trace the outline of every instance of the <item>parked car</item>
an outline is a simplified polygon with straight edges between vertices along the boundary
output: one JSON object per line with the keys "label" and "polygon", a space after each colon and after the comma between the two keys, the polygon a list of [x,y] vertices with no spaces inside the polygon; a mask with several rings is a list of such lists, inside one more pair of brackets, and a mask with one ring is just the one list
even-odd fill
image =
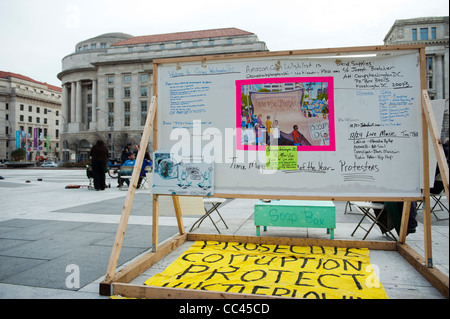
{"label": "parked car", "polygon": [[55,162],[51,161],[47,161],[45,162],[40,166],[43,167],[58,167],[58,166]]}

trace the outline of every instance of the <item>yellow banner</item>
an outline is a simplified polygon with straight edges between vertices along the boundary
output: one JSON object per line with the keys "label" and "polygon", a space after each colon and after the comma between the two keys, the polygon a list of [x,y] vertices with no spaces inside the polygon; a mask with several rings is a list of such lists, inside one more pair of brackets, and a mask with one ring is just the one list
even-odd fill
{"label": "yellow banner", "polygon": [[367,299],[388,298],[370,263],[369,256],[369,250],[365,248],[342,248],[332,247],[271,245],[231,242],[197,241],[175,261],[162,272],[147,280],[144,284],[152,286],[203,290],[236,293],[267,295],[289,297],[323,299],[353,299],[358,298]]}

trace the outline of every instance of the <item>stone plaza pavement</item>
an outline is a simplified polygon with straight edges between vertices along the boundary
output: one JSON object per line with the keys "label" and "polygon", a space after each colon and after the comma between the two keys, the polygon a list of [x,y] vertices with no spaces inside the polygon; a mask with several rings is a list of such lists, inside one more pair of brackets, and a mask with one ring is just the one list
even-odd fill
{"label": "stone plaza pavement", "polygon": [[[107,182],[112,186],[104,191],[95,191],[84,187],[76,189],[65,189],[66,184],[89,185],[84,169],[36,169],[0,169],[0,176],[4,177],[0,182],[0,299],[7,299],[90,299],[109,298],[98,295],[99,285],[104,276],[127,192],[116,187],[118,181],[107,176]],[[378,276],[390,298],[433,299],[445,298],[396,252],[382,251],[371,251],[371,263],[380,269]],[[125,265],[151,248],[152,198],[148,189],[138,189],[135,196],[118,266]],[[251,199],[234,199],[219,209],[230,228],[226,229],[223,224],[217,223],[223,234],[256,235],[253,223],[253,206],[257,200]],[[439,221],[432,215],[433,262],[436,268],[449,276],[449,227],[448,220]],[[351,237],[352,232],[362,216],[358,214],[344,214],[345,202],[335,202],[337,226],[334,239],[361,240],[364,234],[360,229]],[[298,229],[273,227],[261,235],[321,238],[329,238],[324,229]],[[159,233],[160,243],[178,232],[175,216],[160,206],[160,224]],[[419,211],[417,232],[408,236],[406,242],[423,256],[423,236],[422,211]],[[194,232],[214,234],[218,232],[207,218]],[[187,215],[183,217],[185,227],[188,231],[191,225],[200,217],[201,213],[197,215]],[[388,240],[375,228],[368,236],[367,240]],[[152,272],[163,271],[157,267],[143,274],[149,278]],[[440,218],[449,217],[446,212],[437,212]]]}

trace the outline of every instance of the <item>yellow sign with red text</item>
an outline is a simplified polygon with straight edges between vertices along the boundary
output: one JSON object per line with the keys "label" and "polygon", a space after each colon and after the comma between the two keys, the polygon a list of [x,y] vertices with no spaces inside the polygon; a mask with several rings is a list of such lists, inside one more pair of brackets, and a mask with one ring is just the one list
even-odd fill
{"label": "yellow sign with red text", "polygon": [[365,248],[340,248],[334,247],[270,245],[232,242],[198,241],[162,272],[147,280],[144,284],[152,286],[203,290],[236,293],[266,295],[286,297],[324,299],[384,299],[388,297],[370,263],[369,250]]}

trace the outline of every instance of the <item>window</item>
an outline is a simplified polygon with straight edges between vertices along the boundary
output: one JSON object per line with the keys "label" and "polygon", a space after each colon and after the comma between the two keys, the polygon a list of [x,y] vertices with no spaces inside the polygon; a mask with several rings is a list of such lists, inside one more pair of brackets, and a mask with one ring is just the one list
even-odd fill
{"label": "window", "polygon": [[193,46],[196,47],[198,47],[198,40],[194,40],[193,42]]}
{"label": "window", "polygon": [[160,48],[162,51],[165,47],[164,44],[160,44]]}
{"label": "window", "polygon": [[130,87],[124,87],[124,98],[129,98],[131,94]]}
{"label": "window", "polygon": [[420,40],[428,40],[428,28],[420,28]]}
{"label": "window", "polygon": [[131,52],[129,53],[133,52],[133,47],[129,47],[128,50],[128,52]]}
{"label": "window", "polygon": [[87,101],[88,105],[90,103],[92,103],[92,94],[87,94]]}
{"label": "window", "polygon": [[28,107],[28,111],[31,112],[32,112],[32,107],[30,104]]}
{"label": "window", "polygon": [[176,48],[181,48],[181,42],[177,42],[176,44]]}
{"label": "window", "polygon": [[59,120],[55,120],[55,125],[59,125]]}
{"label": "window", "polygon": [[112,99],[110,98],[114,98],[114,88],[108,88],[107,98]]}
{"label": "window", "polygon": [[232,44],[233,39],[232,38],[228,38],[227,40],[227,44]]}
{"label": "window", "polygon": [[22,104],[20,104],[20,111],[24,111],[24,105]]}
{"label": "window", "polygon": [[141,83],[142,82],[147,82],[148,80],[148,74],[144,73],[140,74]]}
{"label": "window", "polygon": [[105,47],[106,49],[106,43],[100,43],[100,48],[104,49]]}
{"label": "window", "polygon": [[412,31],[412,39],[413,41],[417,41],[417,29],[413,28]]}
{"label": "window", "polygon": [[214,45],[214,40],[212,39],[209,40],[209,44],[210,46]]}
{"label": "window", "polygon": [[40,113],[40,107],[36,107],[36,113]]}
{"label": "window", "polygon": [[147,115],[147,109],[148,109],[147,105],[147,101],[141,101],[141,121],[140,125],[143,126],[144,126],[146,121]]}
{"label": "window", "polygon": [[55,131],[55,137],[58,138],[59,138],[59,131],[57,128]]}
{"label": "window", "polygon": [[427,70],[428,70],[432,71],[433,69],[433,58],[431,57],[427,57]]}
{"label": "window", "polygon": [[110,85],[114,84],[114,76],[111,75],[107,77],[107,84]]}
{"label": "window", "polygon": [[130,83],[131,77],[131,75],[127,74],[123,76],[123,82],[126,83]]}
{"label": "window", "polygon": [[144,86],[140,88],[141,94],[140,96],[142,97],[146,97],[147,95],[147,87]]}
{"label": "window", "polygon": [[44,114],[47,114],[48,111],[47,108],[44,108]]}
{"label": "window", "polygon": [[145,46],[145,51],[150,51],[150,46],[148,45]]}
{"label": "window", "polygon": [[24,121],[24,115],[20,115],[20,121]]}
{"label": "window", "polygon": [[87,117],[88,123],[91,122],[92,122],[92,107],[88,107],[87,110]]}
{"label": "window", "polygon": [[38,117],[36,117],[36,123],[40,123],[40,118]]}
{"label": "window", "polygon": [[31,123],[32,123],[32,116],[28,116],[28,122]]}
{"label": "window", "polygon": [[124,102],[124,126],[130,126],[130,102]]}
{"label": "window", "polygon": [[47,124],[48,119],[46,118],[44,118],[44,124]]}
{"label": "window", "polygon": [[109,127],[113,127],[114,125],[114,103],[108,103],[108,125]]}
{"label": "window", "polygon": [[92,50],[96,49],[96,45],[97,47],[96,43],[92,43],[94,44],[91,44],[91,48]]}
{"label": "window", "polygon": [[436,38],[436,27],[432,27],[431,30],[431,39],[435,40]]}

